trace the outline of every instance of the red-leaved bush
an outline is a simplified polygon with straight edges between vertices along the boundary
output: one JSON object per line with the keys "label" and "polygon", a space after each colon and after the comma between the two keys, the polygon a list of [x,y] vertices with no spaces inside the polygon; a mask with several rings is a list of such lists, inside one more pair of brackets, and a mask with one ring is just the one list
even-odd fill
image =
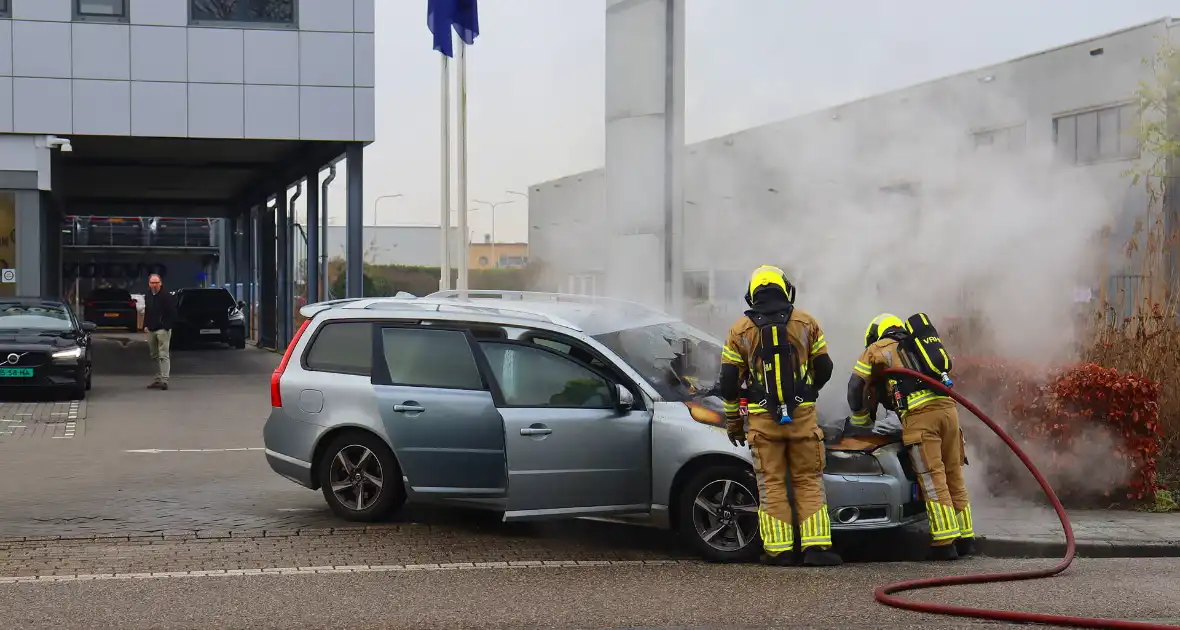
{"label": "red-leaved bush", "polygon": [[[1061,368],[1039,379],[1032,368],[998,360],[956,359],[955,372],[956,387],[1004,427],[1031,457],[1064,501],[1076,507],[1153,500],[1158,487],[1156,464],[1162,430],[1159,420],[1159,383],[1131,373],[1088,363]],[[983,436],[990,432],[980,423],[960,418],[974,453],[982,457],[990,487],[1025,499],[1040,493],[1031,477],[1001,441]]]}

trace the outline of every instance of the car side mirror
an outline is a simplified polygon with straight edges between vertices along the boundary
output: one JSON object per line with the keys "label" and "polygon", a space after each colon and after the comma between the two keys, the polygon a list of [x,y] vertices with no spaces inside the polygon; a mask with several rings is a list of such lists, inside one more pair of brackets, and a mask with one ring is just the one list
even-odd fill
{"label": "car side mirror", "polygon": [[616,408],[621,412],[630,412],[634,405],[634,398],[630,390],[621,385],[616,385]]}
{"label": "car side mirror", "polygon": [[83,322],[81,327],[84,332],[89,332],[93,331],[97,329],[97,324],[89,321]]}

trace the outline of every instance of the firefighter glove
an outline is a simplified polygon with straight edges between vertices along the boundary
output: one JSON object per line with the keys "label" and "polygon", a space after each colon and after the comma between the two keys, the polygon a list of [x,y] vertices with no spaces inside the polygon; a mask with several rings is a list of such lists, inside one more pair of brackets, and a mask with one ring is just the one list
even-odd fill
{"label": "firefighter glove", "polygon": [[735,418],[727,418],[726,429],[730,442],[735,446],[746,446],[746,440],[744,422],[740,416]]}

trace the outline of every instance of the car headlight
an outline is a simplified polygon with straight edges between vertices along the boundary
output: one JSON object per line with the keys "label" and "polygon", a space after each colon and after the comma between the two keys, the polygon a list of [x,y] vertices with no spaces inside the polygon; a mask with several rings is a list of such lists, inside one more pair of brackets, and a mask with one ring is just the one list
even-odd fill
{"label": "car headlight", "polygon": [[78,359],[82,357],[83,353],[83,349],[80,347],[75,347],[64,350],[57,351],[52,354],[52,358],[56,360]]}
{"label": "car headlight", "polygon": [[867,453],[855,451],[828,451],[824,473],[843,475],[878,475],[883,474],[883,470],[877,458]]}

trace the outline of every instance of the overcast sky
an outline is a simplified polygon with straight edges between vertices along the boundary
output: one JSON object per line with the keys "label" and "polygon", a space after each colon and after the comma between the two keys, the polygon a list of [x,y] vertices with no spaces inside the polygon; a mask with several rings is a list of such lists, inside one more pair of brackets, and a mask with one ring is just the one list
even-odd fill
{"label": "overcast sky", "polygon": [[[830,2],[799,2],[784,0],[687,0],[686,138],[692,142],[1061,45],[1170,15],[1178,3],[1159,0],[992,0],[985,2],[951,2],[931,0],[838,0]],[[469,148],[469,197],[489,201],[516,200],[496,210],[497,241],[523,240],[527,233],[527,203],[507,190],[524,191],[532,184],[604,165],[604,0],[485,0],[480,3],[481,34],[468,54]],[[366,149],[365,223],[373,222],[373,202],[379,195],[402,194],[402,198],[382,200],[377,210],[380,224],[439,224],[439,60],[426,25],[426,0],[378,1],[376,10],[377,140]],[[477,240],[490,231],[490,214],[484,208],[468,215]],[[334,224],[343,223],[343,177],[338,178],[331,195]]]}

